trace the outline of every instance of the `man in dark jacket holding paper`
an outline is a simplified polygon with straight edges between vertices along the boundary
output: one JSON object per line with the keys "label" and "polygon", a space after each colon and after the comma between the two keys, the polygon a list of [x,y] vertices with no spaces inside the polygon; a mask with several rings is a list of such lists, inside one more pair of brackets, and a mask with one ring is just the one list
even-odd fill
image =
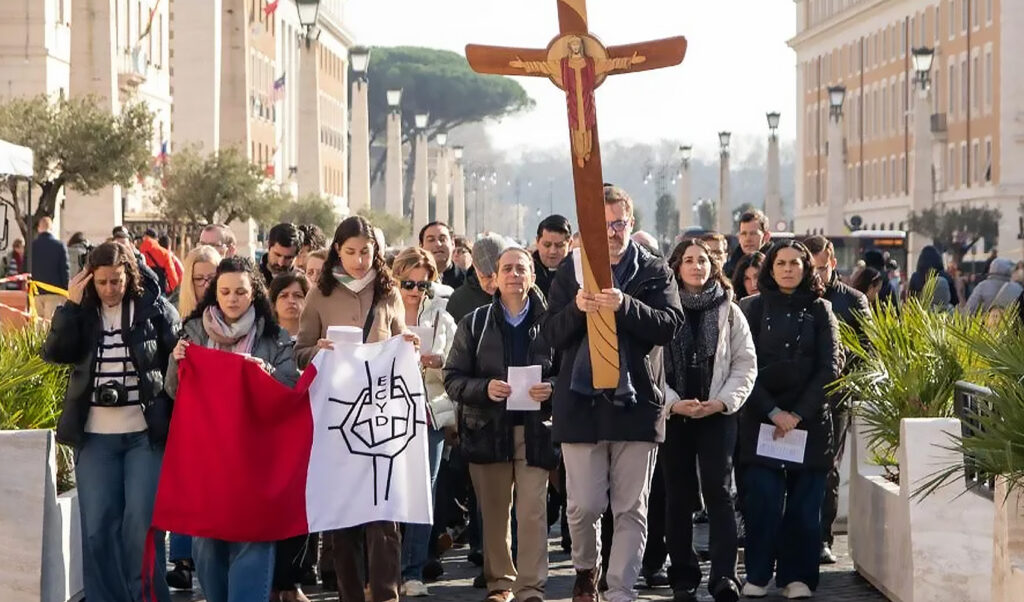
{"label": "man in dark jacket holding paper", "polygon": [[[560,374],[554,391],[553,424],[555,441],[562,444],[563,461],[566,467],[569,523],[573,541],[572,554],[577,576],[573,592],[573,602],[597,601],[600,551],[599,520],[610,500],[614,517],[615,537],[608,571],[606,600],[617,602],[636,599],[633,588],[639,574],[647,533],[647,503],[658,443],[664,441],[664,381],[660,346],[667,344],[683,320],[678,291],[667,264],[630,240],[633,220],[633,202],[623,190],[611,185],[604,188],[607,235],[615,287],[595,294],[582,290],[577,275],[578,254],[560,266],[550,289],[548,314],[542,334],[560,356]],[[586,315],[606,308],[615,312],[621,368],[619,386],[614,390],[593,390]]]}

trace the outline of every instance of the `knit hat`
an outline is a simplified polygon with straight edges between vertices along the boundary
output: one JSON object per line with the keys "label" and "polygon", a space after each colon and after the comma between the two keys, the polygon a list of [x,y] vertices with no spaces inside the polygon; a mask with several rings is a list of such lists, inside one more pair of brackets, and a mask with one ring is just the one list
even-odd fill
{"label": "knit hat", "polygon": [[496,273],[498,260],[503,250],[508,246],[504,238],[495,234],[489,234],[475,241],[472,248],[473,264],[474,268],[478,274],[485,276],[490,276]]}

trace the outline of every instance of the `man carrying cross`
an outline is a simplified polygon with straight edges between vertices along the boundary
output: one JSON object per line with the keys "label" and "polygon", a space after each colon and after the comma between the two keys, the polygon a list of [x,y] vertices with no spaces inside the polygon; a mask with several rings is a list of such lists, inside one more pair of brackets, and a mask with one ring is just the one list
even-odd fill
{"label": "man carrying cross", "polygon": [[567,476],[568,514],[573,543],[573,561],[578,574],[573,594],[573,602],[597,602],[600,518],[610,499],[615,531],[607,577],[609,602],[635,601],[633,587],[639,573],[646,539],[647,500],[657,445],[664,437],[664,422],[660,418],[664,386],[659,346],[666,344],[683,318],[676,282],[666,264],[629,239],[633,225],[633,202],[623,190],[603,184],[594,91],[608,76],[671,66],[682,62],[688,44],[679,36],[655,41],[606,47],[589,31],[586,0],[556,0],[559,34],[543,49],[466,45],[467,60],[475,71],[488,74],[546,76],[565,93],[582,252],[560,266],[551,287],[544,336],[561,356],[560,374],[553,399],[553,436],[562,446]]}
{"label": "man carrying cross", "polygon": [[[647,503],[658,443],[664,441],[664,420],[660,417],[665,385],[660,346],[667,344],[683,317],[675,281],[666,263],[629,239],[633,225],[633,202],[623,189],[607,185],[603,191],[608,250],[611,257],[614,287],[598,293],[589,293],[579,285],[572,261],[563,262],[556,275],[549,295],[549,315],[542,333],[560,355],[560,371],[553,398],[553,437],[561,444],[567,477],[567,510],[573,545],[572,556],[577,578],[573,591],[573,602],[596,601],[600,567],[600,520],[610,500],[614,521],[614,536],[608,569],[606,599],[612,602],[632,601],[647,537]],[[614,311],[617,328],[620,372],[618,388],[598,390],[593,388],[586,316],[602,310]]]}

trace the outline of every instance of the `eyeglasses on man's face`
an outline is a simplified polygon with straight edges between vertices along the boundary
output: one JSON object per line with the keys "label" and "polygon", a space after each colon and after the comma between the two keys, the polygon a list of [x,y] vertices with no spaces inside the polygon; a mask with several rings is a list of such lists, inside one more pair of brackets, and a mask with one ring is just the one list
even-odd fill
{"label": "eyeglasses on man's face", "polygon": [[611,222],[606,223],[607,228],[615,233],[622,233],[626,229],[629,224],[630,223],[626,220],[619,219]]}

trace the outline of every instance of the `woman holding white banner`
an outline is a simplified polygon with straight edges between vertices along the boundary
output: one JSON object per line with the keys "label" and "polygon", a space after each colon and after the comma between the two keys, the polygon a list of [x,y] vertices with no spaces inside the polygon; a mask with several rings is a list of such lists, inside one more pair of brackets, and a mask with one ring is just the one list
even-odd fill
{"label": "woman holding white banner", "polygon": [[[403,308],[393,279],[375,237],[372,225],[364,217],[352,216],[341,222],[335,232],[326,262],[315,287],[309,291],[302,316],[295,351],[299,367],[304,369],[320,349],[334,349],[334,342],[326,337],[329,326],[346,326],[361,329],[364,344],[385,341],[396,335],[403,334],[418,347],[420,339],[406,329]],[[398,602],[401,561],[401,541],[398,524],[391,521],[376,521],[361,526],[337,530],[330,535],[331,544],[324,547],[331,551],[341,597],[348,602],[361,602],[365,597],[362,566],[364,542],[368,553],[366,572],[374,602]]]}
{"label": "woman holding white banner", "polygon": [[[433,255],[418,247],[411,247],[404,250],[395,258],[392,269],[403,305],[406,325],[420,335],[423,352],[420,358],[428,400],[428,450],[431,490],[433,495],[444,446],[444,429],[455,427],[455,407],[444,388],[443,366],[453,343],[457,325],[445,308],[447,300],[436,295],[436,287],[441,286]],[[415,597],[430,595],[427,586],[423,583],[422,570],[429,557],[432,525],[407,524],[402,541],[402,596]]]}
{"label": "woman holding white banner", "polygon": [[[540,321],[547,304],[536,286],[532,255],[517,246],[502,251],[497,268],[498,292],[490,305],[478,308],[461,320],[445,370],[445,385],[450,397],[460,403],[459,420],[460,448],[467,460],[482,517],[485,577],[488,593],[485,602],[507,602],[513,598],[522,602],[542,602],[548,573],[546,501],[549,471],[558,466],[558,449],[552,444],[550,398],[553,390],[552,349],[540,336]],[[513,563],[510,545],[513,489],[515,493],[518,542],[517,563]]]}
{"label": "woman holding white banner", "polygon": [[[194,345],[242,354],[257,364],[282,384],[294,386],[298,378],[290,335],[274,321],[263,279],[250,259],[242,257],[231,257],[221,261],[216,270],[214,278],[198,305],[182,326],[182,337],[173,351],[167,373],[166,390],[174,398],[178,388],[178,363],[184,359],[189,345]],[[193,541],[193,556],[200,583],[208,602],[239,602],[251,600],[269,600],[275,562],[275,542],[233,542],[197,537]]]}
{"label": "woman holding white banner", "polygon": [[752,297],[745,309],[756,346],[759,374],[740,418],[740,462],[743,467],[743,511],[746,527],[745,561],[747,580],[742,593],[748,597],[764,597],[774,572],[776,585],[788,599],[810,598],[819,582],[820,522],[827,473],[832,464],[832,426],[825,388],[839,376],[843,361],[837,323],[830,304],[822,298],[824,287],[814,272],[811,253],[801,243],[787,240],[777,242],[768,253],[758,281],[759,295]]}
{"label": "woman holding white banner", "polygon": [[689,238],[678,245],[668,261],[679,285],[681,303],[686,319],[666,349],[665,360],[667,391],[665,408],[669,416],[659,462],[663,462],[668,509],[666,535],[671,562],[669,575],[675,601],[696,601],[696,591],[702,580],[700,561],[693,547],[693,512],[700,510],[701,495],[709,517],[711,570],[707,589],[717,602],[735,602],[739,596],[739,582],[736,574],[737,526],[732,494],[733,455],[736,445],[739,412],[751,391],[757,374],[757,364],[753,341],[747,321],[735,303],[732,287],[704,241]]}

